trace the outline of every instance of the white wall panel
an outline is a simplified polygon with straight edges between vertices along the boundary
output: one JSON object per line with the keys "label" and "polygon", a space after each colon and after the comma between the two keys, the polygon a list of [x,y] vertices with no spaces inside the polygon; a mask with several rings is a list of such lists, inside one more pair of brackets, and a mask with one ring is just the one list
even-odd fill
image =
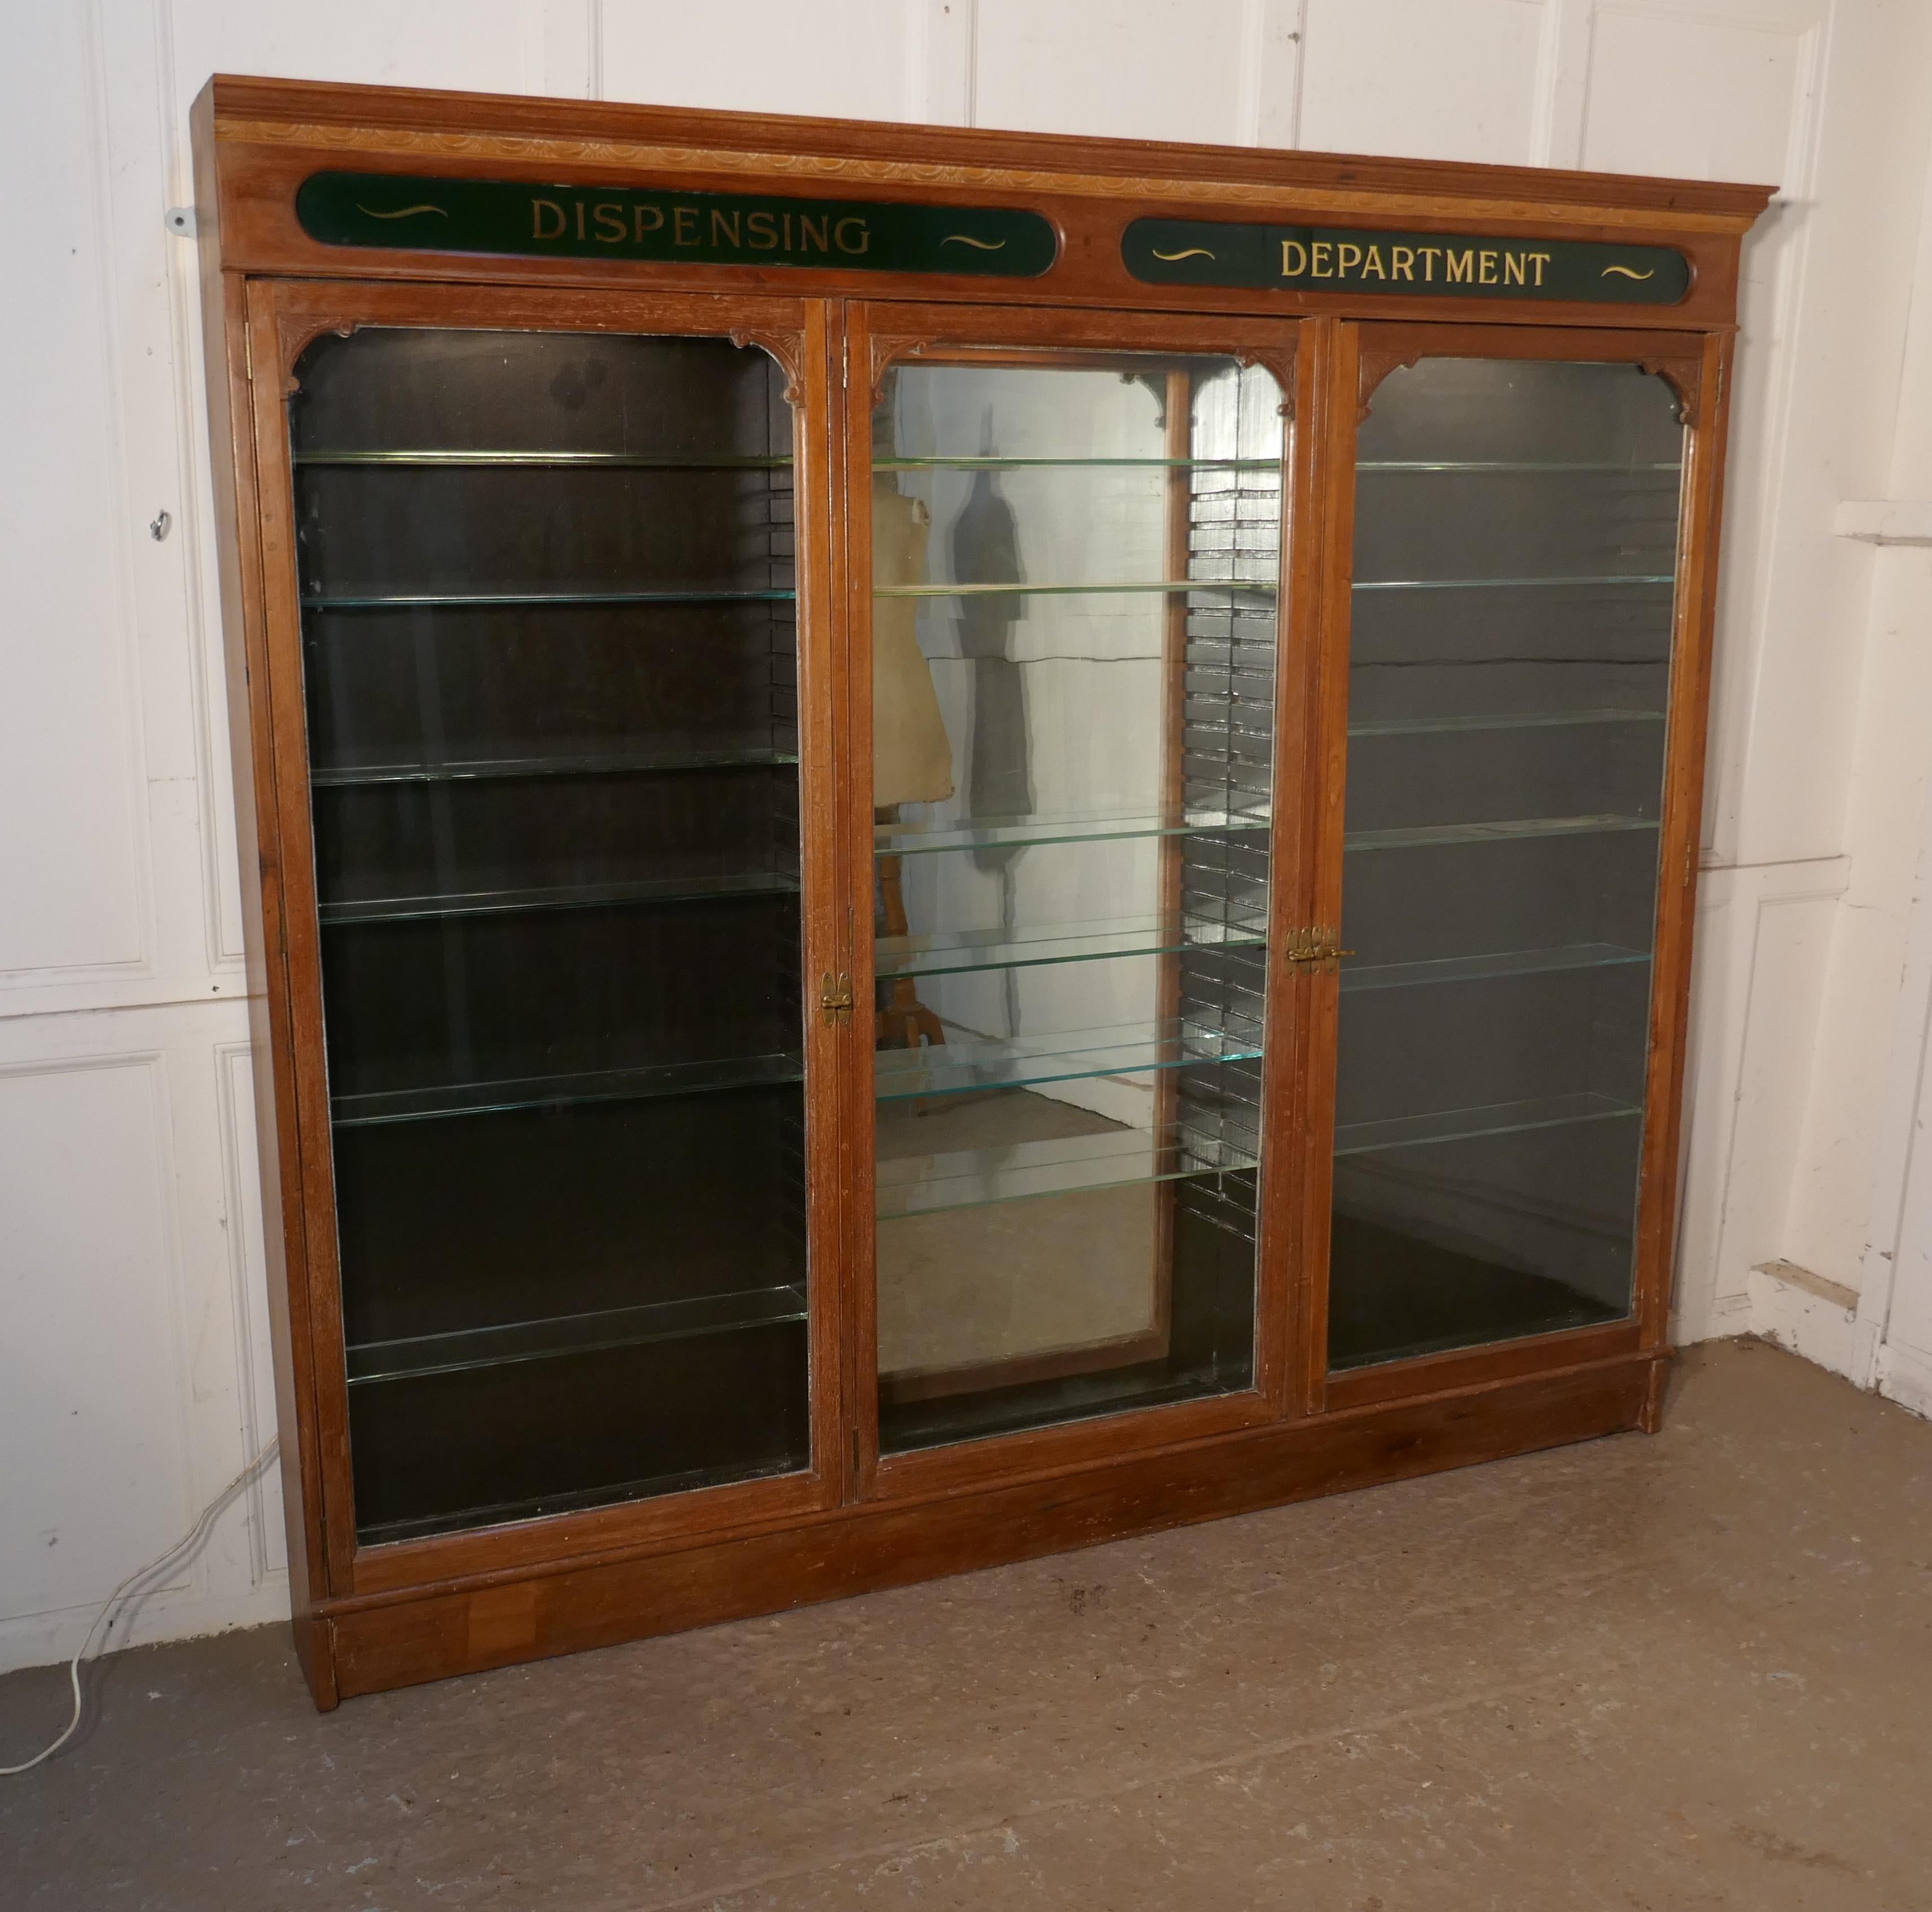
{"label": "white wall panel", "polygon": [[734,0],[731,6],[693,6],[662,0],[604,0],[602,11],[602,91],[605,98],[703,107],[883,118],[901,118],[906,110],[908,8],[902,0]]}
{"label": "white wall panel", "polygon": [[1422,7],[1409,0],[1308,0],[1304,47],[1300,144],[1318,150],[1520,164],[1529,163],[1536,121],[1545,7],[1537,0],[1438,0]]}
{"label": "white wall panel", "polygon": [[327,0],[325,4],[294,5],[281,0],[164,0],[171,24],[174,71],[190,99],[212,73],[496,91],[533,91],[542,85],[543,10],[531,0]]}
{"label": "white wall panel", "polygon": [[10,187],[8,268],[0,274],[0,416],[7,422],[0,470],[0,972],[138,965],[147,956],[140,820],[144,780],[128,630],[127,578],[116,560],[121,434],[113,399],[108,315],[113,268],[104,242],[98,97],[86,11],[61,7],[29,9],[12,17],[0,77],[0,151]]}
{"label": "white wall panel", "polygon": [[1250,106],[1244,111],[1243,61],[1254,24],[1240,0],[1142,0],[1130,9],[1106,0],[1060,0],[1049,6],[1034,0],[978,0],[973,83],[974,123],[985,126],[1102,136],[1232,143],[1252,139]]}
{"label": "white wall panel", "polygon": [[179,1408],[165,1092],[159,1056],[151,1054],[13,1065],[0,1075],[0,1614],[28,1616],[94,1596],[179,1535],[188,1513]]}
{"label": "white wall panel", "polygon": [[1690,8],[1598,7],[1592,37],[1582,163],[1592,170],[1787,184],[1793,91],[1802,61],[1802,31],[1697,17]]}

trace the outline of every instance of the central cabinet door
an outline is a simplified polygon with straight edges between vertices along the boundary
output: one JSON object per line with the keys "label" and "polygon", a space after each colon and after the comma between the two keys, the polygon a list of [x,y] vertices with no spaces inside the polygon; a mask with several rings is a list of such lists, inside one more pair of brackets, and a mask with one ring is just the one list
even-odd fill
{"label": "central cabinet door", "polygon": [[[1266,1413],[1256,1336],[1270,1061],[1270,886],[1289,327],[1242,352],[1199,325],[874,308],[855,332],[849,451],[855,626],[869,627],[871,907],[873,1185],[872,1314],[857,1341],[876,1360],[860,1392],[887,1479],[927,1479],[920,1452],[1135,1410],[1149,1439]],[[962,1465],[1004,1464],[978,1448]]]}

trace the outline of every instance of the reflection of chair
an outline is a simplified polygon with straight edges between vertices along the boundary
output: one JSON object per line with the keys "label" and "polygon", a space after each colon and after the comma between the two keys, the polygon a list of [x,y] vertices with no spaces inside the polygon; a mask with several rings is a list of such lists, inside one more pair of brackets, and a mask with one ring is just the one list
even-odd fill
{"label": "reflection of chair", "polygon": [[[936,1013],[919,1000],[914,978],[902,975],[877,984],[875,1011],[875,1047],[916,1048],[924,1043],[944,1044],[943,1027]],[[875,858],[878,934],[890,938],[908,935],[909,922],[903,897],[901,856],[888,852]],[[875,812],[875,821],[888,824],[897,820],[897,806],[887,806]]]}
{"label": "reflection of chair", "polygon": [[[874,799],[877,823],[894,823],[902,803],[943,802],[953,793],[952,756],[928,664],[916,644],[915,601],[904,598],[875,599],[874,622]],[[924,504],[880,481],[874,489],[874,577],[880,585],[923,583],[931,517]],[[875,1047],[912,1048],[945,1040],[938,1015],[920,1001],[914,978],[903,976],[878,984],[875,992]],[[875,858],[875,934],[886,937],[904,937],[910,929],[902,889],[902,857],[889,851]]]}

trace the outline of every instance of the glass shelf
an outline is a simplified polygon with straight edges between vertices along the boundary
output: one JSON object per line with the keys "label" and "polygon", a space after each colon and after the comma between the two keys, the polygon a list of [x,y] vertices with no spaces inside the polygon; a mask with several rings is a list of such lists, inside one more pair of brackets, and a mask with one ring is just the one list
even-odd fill
{"label": "glass shelf", "polygon": [[1225,1143],[1192,1143],[1160,1146],[1148,1130],[1128,1130],[1080,1137],[882,1161],[878,1164],[878,1215],[882,1220],[1042,1196],[1254,1170],[1256,1158]]}
{"label": "glass shelf", "polygon": [[1564,817],[1498,820],[1495,822],[1424,826],[1354,832],[1345,835],[1344,849],[1350,853],[1636,831],[1656,831],[1660,827],[1657,820],[1608,814]]}
{"label": "glass shelf", "polygon": [[715,589],[693,587],[626,591],[502,593],[345,594],[304,596],[300,601],[303,610],[442,609],[483,607],[536,608],[598,604],[636,605],[706,604],[728,602],[791,602],[796,596],[791,589]]}
{"label": "glass shelf", "polygon": [[1165,914],[1013,928],[952,931],[921,937],[880,937],[875,943],[875,976],[879,979],[994,969],[1210,948],[1262,947],[1266,942],[1266,923],[1260,916],[1228,922],[1200,916]]}
{"label": "glass shelf", "polygon": [[590,776],[744,768],[767,768],[797,764],[797,753],[766,751],[628,752],[602,756],[567,755],[470,760],[446,764],[397,764],[313,769],[310,778],[313,788],[339,788],[395,784],[566,776]]}
{"label": "glass shelf", "polygon": [[1654,586],[1675,585],[1675,574],[1640,574],[1562,575],[1525,577],[1484,577],[1356,581],[1351,586],[1353,591],[1432,590],[1628,586]]}
{"label": "glass shelf", "polygon": [[1564,712],[1516,713],[1373,720],[1350,723],[1347,733],[1351,738],[1437,734],[1460,732],[1484,732],[1527,728],[1580,727],[1604,724],[1664,723],[1666,714],[1658,710],[1606,707]]}
{"label": "glass shelf", "polygon": [[806,1298],[801,1288],[785,1285],[723,1295],[702,1296],[445,1333],[350,1345],[346,1350],[348,1380],[352,1387],[389,1381],[737,1331],[806,1319]]}
{"label": "glass shelf", "polygon": [[1258,1037],[1240,1038],[1180,1017],[1094,1029],[1002,1038],[949,1032],[945,1044],[916,1049],[881,1050],[875,1053],[875,1089],[878,1100],[889,1101],[1258,1059],[1262,1052]]}
{"label": "glass shelf", "polygon": [[1406,1117],[1337,1125],[1334,1152],[1338,1157],[1577,1124],[1641,1117],[1642,1107],[1588,1091]]}
{"label": "glass shelf", "polygon": [[902,821],[874,826],[876,853],[905,855],[967,848],[1017,847],[1234,832],[1265,832],[1272,826],[1270,809],[1264,804],[1252,811],[1213,808],[1189,809],[1178,817],[1138,811],[1046,814],[1027,817],[1003,817],[924,823]]}
{"label": "glass shelf", "polygon": [[881,598],[939,598],[1010,595],[1160,594],[1220,592],[1273,596],[1279,595],[1279,583],[1263,580],[1226,579],[1185,579],[1182,580],[1037,584],[1009,582],[875,586],[874,596]]}
{"label": "glass shelf", "polygon": [[476,916],[554,910],[701,901],[764,895],[796,895],[800,887],[796,877],[758,872],[712,877],[622,881],[322,903],[319,908],[320,922],[326,927]]}
{"label": "glass shelf", "polygon": [[870,468],[876,472],[927,469],[995,470],[1112,468],[1192,470],[1249,469],[1279,472],[1282,467],[1281,458],[1174,458],[1150,457],[1046,457],[982,455],[966,457],[906,457],[874,458]]}
{"label": "glass shelf", "polygon": [[479,468],[514,466],[695,471],[786,469],[794,463],[790,457],[686,457],[584,451],[408,449],[303,451],[293,457],[296,467],[378,466],[412,468]]}
{"label": "glass shelf", "polygon": [[332,1126],[339,1128],[532,1108],[699,1094],[742,1088],[782,1086],[803,1081],[802,1054],[783,1052],[760,1056],[457,1084],[439,1087],[340,1095],[332,1098]]}
{"label": "glass shelf", "polygon": [[1630,463],[1602,461],[1548,462],[1531,460],[1453,461],[1412,460],[1363,460],[1354,467],[1358,473],[1534,473],[1538,474],[1616,473],[1636,475],[1678,474],[1682,469],[1681,461]]}
{"label": "glass shelf", "polygon": [[1340,987],[1345,992],[1421,986],[1648,963],[1649,952],[1606,943],[1581,944],[1390,963],[1342,966]]}

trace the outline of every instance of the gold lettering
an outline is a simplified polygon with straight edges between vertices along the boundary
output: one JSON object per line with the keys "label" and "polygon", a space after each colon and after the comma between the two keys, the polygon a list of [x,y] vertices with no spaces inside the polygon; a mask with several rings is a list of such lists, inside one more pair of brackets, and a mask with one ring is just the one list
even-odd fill
{"label": "gold lettering", "polygon": [[621,244],[626,236],[626,225],[622,205],[601,202],[593,208],[592,217],[597,229],[596,236],[601,243]]}
{"label": "gold lettering", "polygon": [[1392,274],[1395,278],[1413,281],[1415,253],[1413,248],[1403,246],[1392,246],[1390,256]]}
{"label": "gold lettering", "polygon": [[1424,261],[1424,283],[1432,282],[1434,260],[1442,253],[1443,248],[1425,246],[1418,248]]}
{"label": "gold lettering", "polygon": [[1495,250],[1482,250],[1478,255],[1478,282],[1484,284],[1494,284],[1498,283],[1496,268],[1498,254]]}
{"label": "gold lettering", "polygon": [[652,206],[639,205],[634,208],[634,238],[636,242],[641,244],[646,233],[661,229],[664,223],[662,209]]}
{"label": "gold lettering", "polygon": [[586,230],[585,207],[583,202],[580,201],[574,202],[576,220],[577,237],[580,241],[586,240],[588,235]]}
{"label": "gold lettering", "polygon": [[694,246],[701,243],[695,229],[700,215],[699,208],[680,206],[672,208],[674,229],[674,243],[679,246]]}
{"label": "gold lettering", "polygon": [[1328,256],[1334,250],[1331,242],[1314,241],[1311,246],[1311,276],[1316,277],[1328,277],[1335,276],[1328,263]]}
{"label": "gold lettering", "polygon": [[1306,247],[1301,242],[1285,239],[1282,243],[1281,276],[1286,277],[1300,276],[1307,270],[1308,261]]}
{"label": "gold lettering", "polygon": [[720,230],[728,231],[727,243],[734,248],[742,248],[740,234],[740,215],[736,212],[728,214],[714,208],[710,214],[710,243],[715,247],[721,244]]}
{"label": "gold lettering", "polygon": [[[565,232],[566,222],[563,208],[557,202],[534,198],[532,202],[533,220],[532,238],[538,241],[560,238]],[[547,212],[554,214],[556,222],[554,228],[546,230],[543,216]]]}
{"label": "gold lettering", "polygon": [[799,217],[800,233],[800,249],[802,253],[809,251],[815,244],[817,250],[827,253],[830,249],[828,233],[829,215],[820,216],[814,231],[813,221],[809,216],[800,214]]}
{"label": "gold lettering", "polygon": [[1504,274],[1504,284],[1526,284],[1526,262],[1523,256],[1517,253],[1504,254],[1503,262]]}
{"label": "gold lettering", "polygon": [[1544,284],[1543,268],[1552,256],[1546,253],[1533,253],[1528,256],[1535,264],[1534,284],[1540,288]]}
{"label": "gold lettering", "polygon": [[773,216],[764,211],[754,211],[746,215],[746,223],[749,235],[748,244],[754,249],[771,249],[778,244],[778,232]]}
{"label": "gold lettering", "polygon": [[1460,253],[1445,250],[1445,280],[1449,283],[1470,283],[1473,281],[1474,262],[1472,249],[1465,247]]}
{"label": "gold lettering", "polygon": [[[869,241],[869,231],[862,219],[854,217],[841,220],[833,228],[833,240],[840,250],[855,254],[862,254],[868,250]],[[860,236],[856,244],[848,244],[844,235],[848,227],[856,227]]]}
{"label": "gold lettering", "polygon": [[1363,256],[1362,247],[1352,242],[1340,242],[1337,249],[1337,277],[1345,277],[1352,267],[1359,265]]}
{"label": "gold lettering", "polygon": [[1388,276],[1382,259],[1380,247],[1372,244],[1367,249],[1360,275],[1364,279],[1371,275],[1385,279]]}

